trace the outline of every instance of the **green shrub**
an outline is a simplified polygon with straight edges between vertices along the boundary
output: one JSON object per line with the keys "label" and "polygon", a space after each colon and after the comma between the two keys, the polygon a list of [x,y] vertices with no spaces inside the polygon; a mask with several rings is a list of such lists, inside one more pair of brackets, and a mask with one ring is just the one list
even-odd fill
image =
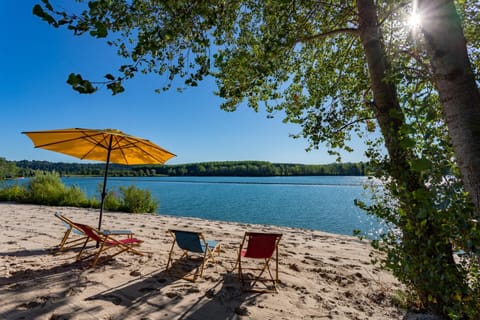
{"label": "green shrub", "polygon": [[[404,196],[404,202],[393,202],[391,194],[396,191],[394,183],[387,181],[381,186],[374,186],[372,206],[357,200],[356,204],[368,213],[382,218],[389,223],[390,229],[377,240],[372,241],[373,247],[385,253],[385,257],[375,260],[383,267],[391,271],[407,288],[407,297],[405,301],[409,309],[417,309],[429,311],[448,319],[477,319],[480,308],[480,260],[476,259],[477,251],[480,246],[480,232],[477,221],[473,219],[473,211],[469,204],[468,194],[464,192],[460,179],[440,177],[437,182],[431,178],[429,188],[420,188],[411,193],[411,197]],[[464,253],[459,256],[459,251]]]}
{"label": "green shrub", "polygon": [[145,190],[139,189],[134,186],[127,187],[120,187],[120,191],[123,197],[123,201],[121,209],[123,211],[134,213],[153,213],[157,210],[158,206],[158,201],[152,199],[151,194],[149,190]]}
{"label": "green shrub", "polygon": [[[78,186],[65,186],[58,175],[54,173],[36,175],[25,185],[14,185],[0,189],[0,201],[13,201],[23,203],[29,203],[56,206],[64,206],[100,208],[100,201],[94,198],[88,199],[84,192]],[[104,203],[104,209],[111,211],[120,211],[132,213],[155,213],[159,205],[157,200],[152,199],[150,191],[139,189],[133,186],[127,187],[120,187],[118,191],[112,190],[107,193]],[[100,184],[99,193],[103,189]]]}
{"label": "green shrub", "polygon": [[31,179],[27,187],[27,191],[31,202],[36,204],[53,205],[60,205],[64,196],[66,193],[66,188],[57,174],[52,174],[48,173],[50,174],[38,175]]}
{"label": "green shrub", "polygon": [[94,203],[94,201],[88,199],[81,189],[75,186],[67,187],[65,186],[58,175],[53,173],[48,173],[35,176],[24,186],[17,185],[4,189],[0,189],[0,194],[5,194],[5,198],[0,196],[0,199],[5,200],[28,203],[58,206],[91,207]]}
{"label": "green shrub", "polygon": [[112,190],[107,193],[105,198],[104,201],[104,209],[112,211],[121,211],[122,201],[118,195],[114,190]]}
{"label": "green shrub", "polygon": [[88,207],[90,203],[90,202],[84,192],[77,186],[71,186],[67,188],[66,187],[64,193],[59,204],[60,205],[66,206],[83,207]]}
{"label": "green shrub", "polygon": [[20,185],[13,185],[11,186],[0,189],[0,201],[10,201],[21,202],[25,202],[27,195],[26,188]]}

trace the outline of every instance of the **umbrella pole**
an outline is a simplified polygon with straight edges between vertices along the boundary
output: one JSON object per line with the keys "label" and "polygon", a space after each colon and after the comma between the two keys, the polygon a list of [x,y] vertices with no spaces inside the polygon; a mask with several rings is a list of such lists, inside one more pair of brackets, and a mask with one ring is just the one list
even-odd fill
{"label": "umbrella pole", "polygon": [[108,172],[109,166],[111,149],[112,145],[112,136],[110,136],[109,146],[107,155],[107,159],[105,169],[103,188],[101,196],[100,216],[99,217],[98,229],[101,230],[102,216],[103,216],[104,202],[106,195],[106,188]]}

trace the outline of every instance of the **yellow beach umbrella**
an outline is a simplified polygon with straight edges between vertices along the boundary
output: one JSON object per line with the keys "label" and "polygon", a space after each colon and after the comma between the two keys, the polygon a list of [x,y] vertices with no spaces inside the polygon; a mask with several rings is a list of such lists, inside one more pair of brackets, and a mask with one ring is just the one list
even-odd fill
{"label": "yellow beach umbrella", "polygon": [[104,201],[106,194],[106,187],[109,164],[112,163],[128,165],[145,164],[162,164],[176,155],[147,140],[132,136],[115,129],[94,129],[70,128],[68,129],[62,129],[42,131],[37,131],[21,132],[28,136],[32,141],[35,147],[49,150],[72,156],[81,159],[104,161],[106,162],[99,220],[98,229],[101,229]]}

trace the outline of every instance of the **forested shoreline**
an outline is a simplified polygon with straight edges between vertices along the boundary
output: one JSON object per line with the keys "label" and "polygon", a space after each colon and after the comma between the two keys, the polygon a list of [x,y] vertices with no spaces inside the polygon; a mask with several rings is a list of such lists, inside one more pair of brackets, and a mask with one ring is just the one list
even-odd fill
{"label": "forested shoreline", "polygon": [[[207,162],[172,165],[142,165],[130,166],[111,164],[109,170],[109,176],[232,176],[362,176],[368,173],[367,165],[363,163],[302,164],[274,163],[263,161],[220,161],[216,162]],[[20,176],[29,177],[39,172],[54,172],[62,176],[103,176],[106,164],[101,163],[72,163],[24,160],[20,161],[10,161],[0,158],[0,178],[11,178]]]}

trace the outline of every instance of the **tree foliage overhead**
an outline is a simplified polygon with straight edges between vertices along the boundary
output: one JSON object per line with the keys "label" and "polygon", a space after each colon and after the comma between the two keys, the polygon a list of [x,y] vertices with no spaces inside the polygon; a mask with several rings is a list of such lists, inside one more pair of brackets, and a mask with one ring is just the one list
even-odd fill
{"label": "tree foliage overhead", "polygon": [[[66,26],[76,35],[87,35],[102,39],[116,50],[117,54],[126,61],[116,71],[105,75],[103,81],[90,81],[75,73],[70,74],[67,82],[80,93],[91,93],[97,90],[99,85],[105,85],[114,95],[123,92],[125,81],[139,74],[159,74],[158,91],[170,89],[176,78],[183,79],[184,86],[176,88],[181,90],[188,86],[196,86],[204,77],[213,76],[218,84],[217,95],[225,99],[222,108],[231,112],[242,102],[257,110],[262,105],[274,116],[280,116],[286,121],[302,125],[302,135],[308,139],[311,147],[316,148],[322,143],[351,150],[347,143],[353,130],[358,134],[374,139],[378,136],[369,133],[377,131],[375,115],[372,111],[373,95],[364,53],[358,34],[359,21],[355,2],[349,1],[205,1],[152,1],[148,0],[84,1],[71,2],[68,10],[57,10],[46,0],[42,0],[43,5],[35,5],[33,12],[54,27]],[[412,40],[406,21],[412,9],[407,1],[380,1],[377,6],[379,18],[386,32],[384,37],[386,52],[392,64],[390,77],[400,84],[400,97],[410,97],[413,89],[417,93],[416,101],[433,89],[431,84],[426,84],[429,75],[428,60]],[[478,18],[470,1],[462,1],[463,16],[466,22],[474,22]],[[476,23],[468,23],[467,35],[474,35]]]}
{"label": "tree foliage overhead", "polygon": [[[97,38],[104,38],[126,62],[118,68],[117,72],[104,75],[105,81],[95,82],[85,79],[79,74],[71,73],[67,81],[76,90],[82,93],[91,93],[98,89],[95,85],[104,84],[114,95],[124,91],[124,82],[139,73],[152,73],[160,75],[158,91],[170,89],[176,77],[182,78],[186,86],[196,86],[199,81],[208,76],[214,76],[218,85],[217,94],[226,100],[222,107],[231,112],[243,101],[256,110],[262,102],[274,116],[281,109],[287,114],[284,120],[304,125],[303,135],[310,139],[314,148],[328,136],[332,146],[344,146],[345,138],[349,136],[349,129],[357,123],[366,124],[369,131],[375,130],[371,111],[363,105],[371,100],[367,71],[355,28],[358,23],[354,17],[355,5],[350,1],[333,2],[305,1],[301,3],[282,1],[92,1],[82,2],[72,10],[79,10],[74,14],[56,10],[45,0],[44,6],[36,5],[33,12],[55,27],[66,25],[76,35],[88,34]],[[326,30],[332,30],[325,34],[321,34]]]}

